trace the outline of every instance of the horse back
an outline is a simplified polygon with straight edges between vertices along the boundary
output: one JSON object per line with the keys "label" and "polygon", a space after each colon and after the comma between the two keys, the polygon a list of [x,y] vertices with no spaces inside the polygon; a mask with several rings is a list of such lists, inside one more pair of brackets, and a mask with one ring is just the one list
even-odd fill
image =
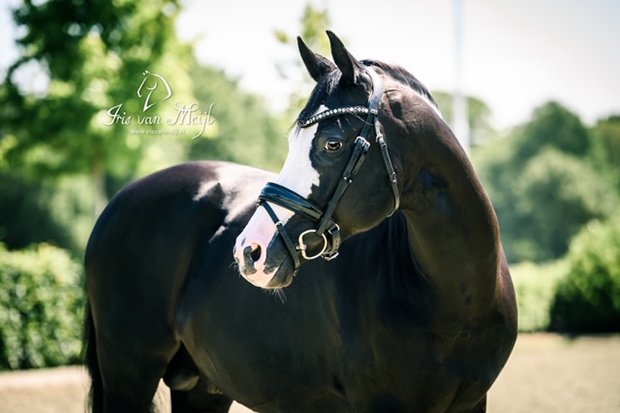
{"label": "horse back", "polygon": [[[95,322],[102,334],[126,335],[135,341],[138,331],[144,331],[142,339],[146,342],[158,336],[173,336],[176,305],[186,280],[188,269],[196,256],[199,245],[207,245],[204,241],[210,239],[226,221],[252,208],[258,191],[269,175],[262,171],[221,162],[197,162],[179,165],[156,173],[134,182],[115,196],[98,219],[88,243],[85,256],[86,282],[89,299]],[[237,206],[237,211],[230,211],[230,204]]]}

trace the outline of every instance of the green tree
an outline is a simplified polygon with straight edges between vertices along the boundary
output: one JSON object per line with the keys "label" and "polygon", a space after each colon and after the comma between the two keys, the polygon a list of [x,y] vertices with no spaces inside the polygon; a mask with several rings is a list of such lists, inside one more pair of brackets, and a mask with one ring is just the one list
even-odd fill
{"label": "green tree", "polygon": [[538,261],[545,261],[563,256],[567,251],[571,238],[579,232],[580,228],[593,219],[603,219],[612,215],[616,208],[619,200],[614,188],[586,163],[577,158],[550,148],[546,148],[540,152],[526,164],[518,180],[513,187],[518,197],[511,209],[520,215],[515,232],[514,247],[517,253]]}
{"label": "green tree", "polygon": [[591,219],[603,219],[614,213],[618,199],[618,193],[608,180],[593,165],[593,136],[576,115],[552,101],[535,110],[532,119],[505,139],[499,139],[474,152],[474,159],[500,219],[502,236],[509,260],[513,262],[526,260],[539,262],[558,258],[566,253],[570,240]]}
{"label": "green tree", "polygon": [[[25,2],[13,9],[13,17],[22,36],[16,40],[22,55],[9,69],[0,90],[0,151],[5,165],[13,169],[19,168],[37,178],[84,173],[91,176],[95,184],[100,206],[105,200],[105,176],[109,175],[125,180],[133,175],[142,163],[150,157],[149,149],[156,141],[129,136],[129,127],[118,123],[108,126],[101,124],[108,109],[120,103],[126,104],[122,110],[131,113],[138,110],[139,102],[135,94],[145,69],[166,74],[180,72],[176,57],[188,53],[189,49],[180,45],[175,36],[174,25],[179,3],[175,0],[156,0],[147,4],[126,1],[112,2],[101,0],[78,2],[71,0],[52,0],[45,2]],[[29,66],[39,68],[49,80],[49,85],[35,94],[18,83],[19,73]],[[165,153],[174,153],[169,147]]]}
{"label": "green tree", "polygon": [[599,170],[610,177],[620,192],[620,115],[615,115],[599,121],[594,127],[592,133],[594,137],[594,156],[595,162]]}
{"label": "green tree", "polygon": [[275,170],[280,169],[286,154],[286,142],[284,130],[280,128],[278,122],[266,110],[266,105],[262,98],[242,91],[236,81],[230,79],[220,70],[195,64],[191,71],[191,76],[194,81],[194,94],[202,106],[211,108],[213,122],[204,137],[192,141],[189,155],[190,159],[215,159],[231,161]]}
{"label": "green tree", "polygon": [[[491,119],[492,113],[488,105],[480,99],[469,95],[467,98],[468,106],[468,119],[470,130],[471,142],[473,146],[479,146],[489,142],[496,138],[499,135],[492,125]],[[446,122],[451,124],[453,117],[453,97],[451,93],[440,91],[433,91],[433,97],[438,105]]]}
{"label": "green tree", "polygon": [[275,30],[274,35],[281,44],[294,51],[294,60],[276,63],[276,68],[283,80],[289,83],[292,91],[289,98],[289,107],[284,116],[289,124],[303,107],[315,83],[307,73],[298,55],[296,38],[298,34],[312,50],[325,56],[329,55],[330,51],[328,38],[324,32],[331,27],[331,21],[327,9],[316,8],[308,1],[300,19],[300,29],[297,33],[291,34],[283,30]]}
{"label": "green tree", "polygon": [[519,163],[523,163],[543,148],[548,147],[554,148],[562,152],[576,156],[585,157],[589,155],[592,148],[592,139],[589,131],[578,116],[559,103],[551,101],[535,109],[532,120],[524,125],[516,134],[516,153],[513,159]]}
{"label": "green tree", "polygon": [[40,183],[33,181],[14,172],[0,170],[0,192],[1,196],[0,209],[0,242],[10,249],[24,248],[32,243],[45,242],[53,242],[62,247],[69,248],[72,243],[69,235],[54,217],[48,206],[53,194]]}

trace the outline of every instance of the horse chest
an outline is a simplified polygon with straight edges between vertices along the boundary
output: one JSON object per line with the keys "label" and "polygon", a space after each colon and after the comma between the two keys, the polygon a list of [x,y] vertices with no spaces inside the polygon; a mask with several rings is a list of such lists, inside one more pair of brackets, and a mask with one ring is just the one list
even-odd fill
{"label": "horse chest", "polygon": [[[389,330],[378,330],[365,337],[352,332],[336,332],[329,323],[306,321],[310,325],[280,324],[279,328],[288,332],[274,337],[269,334],[270,327],[257,319],[243,321],[244,328],[228,330],[240,332],[225,338],[220,334],[211,336],[205,333],[196,338],[202,345],[194,354],[202,372],[228,395],[260,412],[349,411],[369,411],[391,409],[395,411],[411,411],[412,406],[425,406],[423,411],[445,411],[461,383],[459,368],[448,360],[443,359],[436,345],[422,332],[403,337]],[[202,320],[204,331],[221,329],[215,320]]]}

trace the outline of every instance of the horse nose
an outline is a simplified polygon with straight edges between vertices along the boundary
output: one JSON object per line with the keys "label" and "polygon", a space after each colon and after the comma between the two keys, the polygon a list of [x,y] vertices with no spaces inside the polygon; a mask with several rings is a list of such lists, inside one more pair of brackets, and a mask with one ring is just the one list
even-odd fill
{"label": "horse nose", "polygon": [[261,244],[255,243],[251,243],[250,245],[245,247],[243,251],[244,263],[246,267],[253,268],[255,263],[261,259],[263,250],[260,245]]}

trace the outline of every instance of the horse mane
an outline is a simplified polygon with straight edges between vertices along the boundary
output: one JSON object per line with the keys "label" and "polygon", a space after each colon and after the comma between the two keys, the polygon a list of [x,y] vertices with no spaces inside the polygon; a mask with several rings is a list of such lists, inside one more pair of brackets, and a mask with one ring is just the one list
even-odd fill
{"label": "horse mane", "polygon": [[[371,67],[375,67],[380,69],[395,80],[405,86],[410,88],[424,98],[438,110],[438,106],[430,92],[419,80],[405,69],[398,65],[385,63],[377,60],[369,59],[365,59],[360,61],[364,66]],[[310,96],[305,106],[300,113],[298,119],[304,119],[313,115],[319,105],[319,99],[326,94],[330,94],[339,82],[341,75],[340,71],[335,70],[320,79]]]}
{"label": "horse mane", "polygon": [[409,87],[426,99],[438,109],[438,106],[429,90],[414,76],[404,68],[398,65],[385,63],[380,61],[370,59],[366,59],[361,61],[362,64],[366,66],[373,66],[379,68],[389,75],[395,80],[404,85]]}

